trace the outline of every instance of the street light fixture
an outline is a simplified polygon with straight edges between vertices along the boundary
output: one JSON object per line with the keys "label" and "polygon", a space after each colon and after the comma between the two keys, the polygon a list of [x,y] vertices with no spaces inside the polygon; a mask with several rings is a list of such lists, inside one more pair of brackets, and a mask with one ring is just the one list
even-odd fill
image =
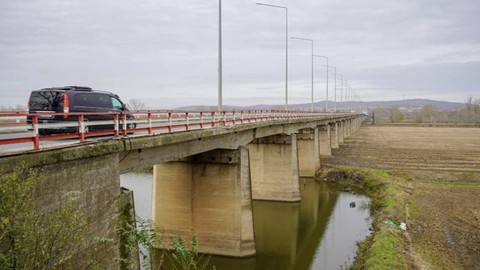
{"label": "street light fixture", "polygon": [[329,75],[328,68],[329,68],[328,63],[328,58],[327,56],[313,55],[316,57],[321,58],[325,58],[327,62],[326,69],[326,95],[325,108],[325,112],[329,111],[328,110],[328,77],[329,79],[328,73]]}
{"label": "street light fixture", "polygon": [[285,110],[288,110],[288,8],[284,6],[273,5],[262,3],[255,3],[258,5],[270,7],[277,8],[285,9],[286,26],[285,31],[286,52],[284,53],[286,54],[285,61],[286,65],[285,66]]}
{"label": "street light fixture", "polygon": [[311,75],[311,106],[310,111],[313,112],[314,93],[314,67],[313,63],[314,55],[314,41],[311,39],[296,37],[290,37],[293,39],[306,41],[310,41],[311,43],[311,56],[312,54],[311,61],[311,70],[312,68]]}

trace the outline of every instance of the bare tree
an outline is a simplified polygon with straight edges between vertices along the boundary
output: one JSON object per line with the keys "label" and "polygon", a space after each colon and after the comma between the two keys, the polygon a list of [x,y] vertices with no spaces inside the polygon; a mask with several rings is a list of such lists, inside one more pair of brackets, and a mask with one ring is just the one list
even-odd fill
{"label": "bare tree", "polygon": [[142,110],[146,109],[146,105],[145,104],[142,100],[133,98],[128,101],[128,103],[129,107],[133,110]]}
{"label": "bare tree", "polygon": [[396,123],[400,122],[404,120],[404,115],[401,111],[398,106],[395,106],[388,109],[389,115],[389,119],[391,123]]}

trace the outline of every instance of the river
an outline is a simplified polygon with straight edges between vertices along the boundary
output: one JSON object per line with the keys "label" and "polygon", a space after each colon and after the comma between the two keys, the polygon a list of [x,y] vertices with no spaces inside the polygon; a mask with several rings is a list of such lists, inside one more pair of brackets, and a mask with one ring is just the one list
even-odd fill
{"label": "river", "polygon": [[[271,269],[279,270],[288,269],[294,270],[307,269],[317,270],[328,269],[348,269],[353,262],[357,248],[356,243],[370,234],[371,219],[368,205],[371,201],[364,195],[345,192],[338,186],[319,182],[309,178],[301,178],[300,183],[302,201],[297,203],[290,203],[263,201],[253,201],[254,228],[257,254],[253,257],[244,259],[212,256],[210,260],[210,265],[214,265],[217,270],[224,269],[260,270]],[[135,173],[121,175],[121,185],[133,191],[135,200],[135,209],[138,216],[143,219],[150,219],[152,174]]]}

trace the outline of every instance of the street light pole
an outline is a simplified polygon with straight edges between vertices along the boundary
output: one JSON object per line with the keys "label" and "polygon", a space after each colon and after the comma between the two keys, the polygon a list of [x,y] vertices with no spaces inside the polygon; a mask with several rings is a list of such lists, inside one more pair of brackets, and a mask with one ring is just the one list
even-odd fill
{"label": "street light pole", "polygon": [[[341,77],[340,82],[341,82],[340,89],[340,104],[343,105],[342,102],[343,104],[343,75],[340,74],[339,76]],[[339,110],[341,111],[341,106]]]}
{"label": "street light pole", "polygon": [[285,110],[288,110],[288,8],[284,6],[280,6],[267,4],[263,3],[257,3],[255,4],[269,7],[285,9],[286,26],[285,29],[285,44],[286,42],[285,61]]}
{"label": "street light pole", "polygon": [[315,57],[324,58],[325,58],[327,62],[326,69],[326,95],[325,108],[325,112],[329,111],[328,110],[328,80],[329,76],[328,67],[329,69],[328,61],[328,57],[326,56],[314,55]]}
{"label": "street light pole", "polygon": [[219,41],[218,48],[218,111],[221,111],[223,108],[222,101],[222,15],[221,0],[219,0],[219,38],[218,43]]}
{"label": "street light pole", "polygon": [[337,86],[336,81],[337,83],[337,74],[336,67],[329,67],[334,69],[334,92],[335,112],[337,112],[337,93],[336,95]]}
{"label": "street light pole", "polygon": [[314,41],[311,39],[295,37],[290,37],[293,39],[301,40],[306,41],[310,41],[311,43],[311,83],[311,106],[310,111],[313,112],[314,93],[314,60],[313,62],[314,56]]}

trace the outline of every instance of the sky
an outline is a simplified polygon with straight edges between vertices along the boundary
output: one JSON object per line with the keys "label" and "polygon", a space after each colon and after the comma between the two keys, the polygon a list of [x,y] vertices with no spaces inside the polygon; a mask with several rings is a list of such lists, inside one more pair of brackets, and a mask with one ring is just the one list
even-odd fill
{"label": "sky", "polygon": [[[194,105],[217,105],[218,82],[218,0],[94,0],[0,0],[0,105],[27,104],[30,91],[52,86],[79,85],[114,92],[126,102],[131,98],[140,99],[151,109],[166,109]],[[470,95],[480,99],[480,1],[476,0],[295,0],[260,0],[264,3],[288,7],[288,36],[314,39],[314,54],[329,57],[329,65],[334,66],[361,100],[369,101],[425,98],[463,103]],[[285,99],[285,10],[256,5],[257,1],[243,0],[222,0],[223,64],[223,105],[283,104]],[[288,38],[289,66],[289,104],[308,103],[311,99],[311,42]],[[326,100],[326,60],[314,57],[314,102]],[[329,101],[335,100],[333,68],[329,71]],[[338,76],[336,100],[344,99]]]}

